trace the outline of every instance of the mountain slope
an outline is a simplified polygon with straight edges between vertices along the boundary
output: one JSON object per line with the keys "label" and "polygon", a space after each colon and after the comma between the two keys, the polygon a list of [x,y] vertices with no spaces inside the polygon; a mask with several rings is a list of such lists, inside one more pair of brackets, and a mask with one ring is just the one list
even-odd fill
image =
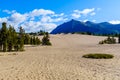
{"label": "mountain slope", "polygon": [[89,21],[85,22],[77,21],[72,19],[71,21],[64,23],[55,28],[51,33],[52,34],[67,33],[82,32],[89,32],[95,34],[107,34],[116,33],[120,33],[120,24],[114,25],[106,22],[100,23],[94,23]]}

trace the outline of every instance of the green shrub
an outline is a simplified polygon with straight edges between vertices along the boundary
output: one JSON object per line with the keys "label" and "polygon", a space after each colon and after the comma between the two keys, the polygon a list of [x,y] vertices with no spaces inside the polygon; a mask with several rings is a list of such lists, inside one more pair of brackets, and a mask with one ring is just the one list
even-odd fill
{"label": "green shrub", "polygon": [[104,44],[104,41],[103,40],[98,43],[100,44]]}
{"label": "green shrub", "polygon": [[43,36],[42,41],[42,45],[43,45],[47,46],[45,45],[50,46],[52,45],[50,41],[50,38],[48,33],[47,33]]}
{"label": "green shrub", "polygon": [[86,54],[81,57],[87,58],[98,59],[110,59],[114,57],[113,55],[109,54],[104,54],[96,53],[94,54]]}
{"label": "green shrub", "polygon": [[99,44],[115,44],[116,43],[116,39],[113,37],[108,36],[108,38],[99,42]]}

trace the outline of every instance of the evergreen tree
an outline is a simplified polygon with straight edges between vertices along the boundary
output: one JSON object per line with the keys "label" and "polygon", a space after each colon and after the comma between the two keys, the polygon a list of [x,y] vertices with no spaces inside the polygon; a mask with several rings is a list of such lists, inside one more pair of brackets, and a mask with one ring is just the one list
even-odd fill
{"label": "evergreen tree", "polygon": [[30,36],[27,34],[25,34],[24,40],[24,44],[30,44]]}
{"label": "evergreen tree", "polygon": [[1,35],[3,47],[3,52],[6,52],[7,50],[7,37],[8,39],[7,31],[7,27],[5,22],[3,22],[2,25],[1,31]]}
{"label": "evergreen tree", "polygon": [[120,43],[120,33],[118,36],[118,43]]}
{"label": "evergreen tree", "polygon": [[44,35],[45,31],[40,30],[38,33],[40,35]]}
{"label": "evergreen tree", "polygon": [[50,34],[46,33],[43,38],[42,41],[42,45],[51,45],[50,38],[49,40],[49,35]]}
{"label": "evergreen tree", "polygon": [[50,38],[49,35],[48,31],[47,33],[46,31],[45,36],[48,38]]}
{"label": "evergreen tree", "polygon": [[8,33],[8,42],[7,40],[8,46],[8,51],[12,51],[13,47],[13,42],[14,44],[13,40],[13,36],[14,32],[13,34],[14,30],[12,26],[9,26]]}
{"label": "evergreen tree", "polygon": [[40,39],[37,37],[36,38],[36,45],[40,45],[41,43]]}
{"label": "evergreen tree", "polygon": [[108,38],[99,42],[99,44],[115,44],[116,43],[116,39],[112,36],[113,37],[108,36]]}
{"label": "evergreen tree", "polygon": [[2,37],[1,28],[0,30],[0,51],[2,51],[2,44],[3,46],[2,41]]}
{"label": "evergreen tree", "polygon": [[[21,27],[19,29],[19,33],[16,33],[15,29],[10,25],[8,29],[7,26],[5,22],[2,23],[2,28],[0,30],[0,51],[6,52],[7,51],[11,51],[15,50],[16,51],[20,51],[24,50],[24,44],[39,45],[41,42],[39,38],[34,36],[35,37],[31,37],[27,34],[25,34],[25,30]],[[49,42],[49,37],[48,33],[44,34],[46,35],[46,39],[47,37],[48,39],[47,41]]]}
{"label": "evergreen tree", "polygon": [[19,51],[20,50],[18,42],[18,39],[16,39],[16,44],[14,45],[14,49],[15,51]]}
{"label": "evergreen tree", "polygon": [[112,36],[111,41],[112,44],[115,44],[116,42],[116,38],[115,40],[114,36]]}
{"label": "evergreen tree", "polygon": [[18,45],[18,35],[13,27],[13,40],[14,44],[13,42],[14,50],[17,51],[19,50]]}
{"label": "evergreen tree", "polygon": [[21,27],[20,26],[19,31],[18,42],[17,40],[18,44],[17,42],[18,46],[17,46],[21,52],[22,51],[24,50],[24,36],[25,32],[23,28]]}
{"label": "evergreen tree", "polygon": [[38,37],[32,36],[34,37],[30,37],[30,44],[33,45],[40,45],[41,43],[40,39]]}
{"label": "evergreen tree", "polygon": [[36,39],[34,35],[33,40],[33,45],[36,45]]}
{"label": "evergreen tree", "polygon": [[15,40],[14,49],[15,51],[19,51],[20,50],[19,43],[20,45],[20,41],[18,40],[20,40],[18,36],[16,36]]}
{"label": "evergreen tree", "polygon": [[33,39],[34,38],[30,37],[30,44],[33,45]]}

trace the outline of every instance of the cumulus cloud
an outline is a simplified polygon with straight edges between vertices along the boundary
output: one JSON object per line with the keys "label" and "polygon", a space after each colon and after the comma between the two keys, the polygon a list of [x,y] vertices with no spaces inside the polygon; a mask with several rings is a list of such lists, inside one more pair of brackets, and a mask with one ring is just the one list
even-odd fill
{"label": "cumulus cloud", "polygon": [[93,16],[96,15],[96,14],[97,13],[93,12],[89,15]]}
{"label": "cumulus cloud", "polygon": [[7,22],[7,18],[5,16],[4,18],[0,18],[0,23],[5,22]]}
{"label": "cumulus cloud", "polygon": [[11,14],[16,12],[16,10],[11,10],[13,11],[8,10],[4,10],[2,11],[8,14]]}
{"label": "cumulus cloud", "polygon": [[85,9],[81,11],[79,10],[74,10],[72,14],[71,14],[73,18],[80,18],[82,15],[85,16],[91,15],[92,16],[96,14],[95,12],[95,8],[90,8],[92,9]]}
{"label": "cumulus cloud", "polygon": [[[27,32],[35,32],[40,30],[44,30],[49,32],[51,31],[61,23],[62,23],[69,20],[70,19],[72,18],[70,17],[77,19],[83,16],[85,16],[85,17],[89,15],[90,16],[94,16],[96,13],[94,8],[90,8],[92,9],[85,9],[81,11],[79,10],[75,10],[71,13],[67,15],[63,13],[55,13],[55,12],[51,10],[39,9],[35,9],[29,12],[24,13],[20,13],[15,10],[9,11],[11,10],[3,10],[2,12],[9,14],[8,16],[4,17],[0,17],[0,23],[5,22],[7,22],[8,25],[13,25],[17,31],[18,29],[18,27],[22,26],[25,30]],[[83,19],[86,21],[87,21],[87,19]]]}
{"label": "cumulus cloud", "polygon": [[36,16],[45,15],[43,16],[48,15],[54,14],[56,13],[50,10],[38,9],[36,9],[29,13],[30,15],[31,16]]}
{"label": "cumulus cloud", "polygon": [[92,20],[92,22],[96,22],[96,20]]}
{"label": "cumulus cloud", "polygon": [[27,20],[27,16],[29,15],[25,14],[22,14],[15,12],[17,13],[13,13],[8,19],[8,21],[12,22],[16,24],[22,23],[23,22]]}
{"label": "cumulus cloud", "polygon": [[0,23],[5,22],[6,22],[10,25],[12,25],[16,28],[14,29],[18,29],[19,26],[21,26],[28,32],[35,32],[41,30],[39,29],[44,30],[50,32],[52,30],[57,26],[57,22],[61,22],[59,21],[63,22],[67,20],[68,19],[64,17],[64,13],[57,14],[53,11],[52,10],[38,9],[33,9],[35,10],[25,13],[22,14],[17,12],[18,11],[12,10],[13,11],[5,10],[2,11],[8,14],[10,14],[10,16],[0,18]]}
{"label": "cumulus cloud", "polygon": [[35,32],[41,30],[42,30],[46,31],[51,32],[51,30],[55,28],[57,25],[54,23],[44,23],[37,21],[38,22],[34,21],[28,21],[30,22],[26,22],[20,26],[24,26],[24,29],[28,31],[28,32],[32,32],[30,31]]}
{"label": "cumulus cloud", "polygon": [[53,15],[53,17],[64,16],[66,14],[62,13],[61,14],[57,14]]}
{"label": "cumulus cloud", "polygon": [[91,9],[83,9],[85,10],[78,12],[84,15],[88,15],[90,13],[94,12],[95,9],[93,8]]}
{"label": "cumulus cloud", "polygon": [[60,17],[56,18],[53,18],[49,16],[44,16],[41,18],[41,22],[45,23],[50,22],[56,22],[65,21],[69,19],[67,18]]}
{"label": "cumulus cloud", "polygon": [[80,18],[81,16],[81,14],[75,13],[73,13],[72,16],[74,18]]}
{"label": "cumulus cloud", "polygon": [[114,24],[120,24],[120,20],[111,20],[113,21],[109,21],[109,23]]}

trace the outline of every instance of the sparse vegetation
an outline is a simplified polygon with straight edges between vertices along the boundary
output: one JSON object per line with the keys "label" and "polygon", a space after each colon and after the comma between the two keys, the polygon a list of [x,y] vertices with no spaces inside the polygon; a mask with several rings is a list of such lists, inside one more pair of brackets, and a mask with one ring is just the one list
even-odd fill
{"label": "sparse vegetation", "polygon": [[45,33],[43,38],[42,41],[42,45],[52,45],[49,38],[50,38],[48,33]]}
{"label": "sparse vegetation", "polygon": [[115,44],[116,43],[116,39],[113,37],[108,36],[108,38],[99,42],[99,44]]}
{"label": "sparse vegetation", "polygon": [[74,32],[71,34],[78,34],[89,35],[95,35],[90,32]]}
{"label": "sparse vegetation", "polygon": [[93,54],[86,54],[81,57],[87,58],[98,59],[110,59],[114,57],[114,56],[110,54],[105,54],[95,53]]}
{"label": "sparse vegetation", "polygon": [[46,32],[42,30],[41,30],[37,32],[33,32],[29,33],[29,35],[36,36],[42,36],[47,33],[48,32]]}
{"label": "sparse vegetation", "polygon": [[9,51],[7,52],[15,51],[24,51],[24,45],[28,44],[35,45],[40,45],[41,43],[40,39],[39,38],[34,36],[30,36],[30,35],[25,33],[25,30],[21,27],[19,28],[19,32],[17,33],[14,28],[13,26],[12,28],[11,24],[7,29],[7,23],[3,22],[2,24],[2,28],[0,30],[0,51],[5,52]]}

